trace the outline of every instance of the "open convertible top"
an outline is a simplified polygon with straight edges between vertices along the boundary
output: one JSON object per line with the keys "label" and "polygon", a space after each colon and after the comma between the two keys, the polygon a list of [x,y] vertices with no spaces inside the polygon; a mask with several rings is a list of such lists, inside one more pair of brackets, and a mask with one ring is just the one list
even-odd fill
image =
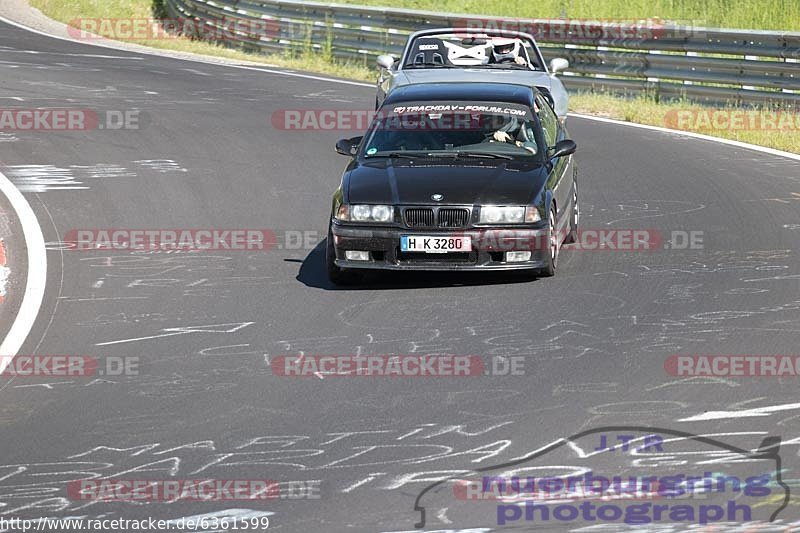
{"label": "open convertible top", "polygon": [[416,32],[409,37],[400,64],[400,68],[413,68],[469,67],[492,66],[492,49],[497,39],[511,39],[520,41],[523,56],[529,61],[529,67],[522,67],[518,65],[502,65],[506,68],[547,71],[544,61],[539,52],[533,36],[522,32],[511,32],[502,30],[492,31],[455,28],[443,28]]}

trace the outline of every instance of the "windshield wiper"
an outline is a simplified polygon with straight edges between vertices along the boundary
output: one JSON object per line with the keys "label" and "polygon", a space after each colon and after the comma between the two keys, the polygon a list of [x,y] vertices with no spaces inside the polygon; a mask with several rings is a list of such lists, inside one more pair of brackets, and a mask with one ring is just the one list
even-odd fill
{"label": "windshield wiper", "polygon": [[427,152],[413,151],[393,151],[395,152],[383,153],[378,153],[371,155],[366,155],[366,158],[416,158],[425,157],[429,155]]}
{"label": "windshield wiper", "polygon": [[450,157],[455,159],[462,158],[500,159],[509,160],[515,159],[511,155],[477,151],[447,151],[437,152],[415,151],[395,151],[386,153],[378,153],[370,155],[366,155],[366,158],[422,158],[426,157],[429,158]]}
{"label": "windshield wiper", "polygon": [[476,151],[456,151],[452,152],[440,152],[431,154],[429,155],[442,156],[451,156],[455,158],[473,158],[496,159],[514,160],[514,159],[511,155],[504,154]]}

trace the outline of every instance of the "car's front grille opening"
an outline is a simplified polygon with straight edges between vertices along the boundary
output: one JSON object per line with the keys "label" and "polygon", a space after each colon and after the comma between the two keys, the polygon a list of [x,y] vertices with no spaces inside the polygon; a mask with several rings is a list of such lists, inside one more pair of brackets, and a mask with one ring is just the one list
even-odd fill
{"label": "car's front grille opening", "polygon": [[496,262],[503,262],[504,260],[504,252],[489,252],[490,258],[491,256],[491,261]]}
{"label": "car's front grille opening", "polygon": [[439,227],[446,228],[460,228],[466,226],[470,213],[468,209],[442,208],[438,211],[437,222]]}
{"label": "car's front grille opening", "polygon": [[470,216],[470,210],[465,208],[438,208],[435,210],[432,208],[406,208],[404,211],[404,220],[407,227],[414,228],[463,228],[467,226]]}
{"label": "car's front grille opening", "polygon": [[475,264],[477,261],[477,254],[475,251],[471,252],[451,252],[438,254],[434,254],[421,252],[402,252],[398,249],[396,253],[397,258],[400,263],[411,263],[415,264],[424,263],[454,263]]}
{"label": "car's front grille opening", "polygon": [[405,210],[405,222],[408,227],[434,227],[434,213],[432,208],[409,208]]}

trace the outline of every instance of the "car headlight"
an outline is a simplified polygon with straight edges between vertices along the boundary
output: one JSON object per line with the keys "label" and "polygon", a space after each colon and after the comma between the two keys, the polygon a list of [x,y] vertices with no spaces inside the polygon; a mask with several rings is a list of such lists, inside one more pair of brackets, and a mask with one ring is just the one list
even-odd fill
{"label": "car headlight", "polygon": [[379,222],[388,222],[392,220],[393,216],[393,210],[390,206],[384,205],[376,205],[372,207],[371,214],[372,219]]}
{"label": "car headlight", "polygon": [[534,223],[538,222],[542,220],[541,215],[539,209],[535,206],[531,205],[526,207],[525,214],[525,223]]}
{"label": "car headlight", "polygon": [[365,221],[370,219],[372,210],[370,206],[366,205],[352,205],[351,208],[351,220],[356,221]]}
{"label": "car headlight", "polygon": [[480,223],[487,223],[491,224],[500,223],[523,223],[525,220],[525,206],[499,206],[489,205],[487,206],[482,206],[480,210]]}
{"label": "car headlight", "polygon": [[394,211],[393,207],[388,205],[346,204],[341,204],[338,209],[336,219],[342,221],[365,222],[391,222],[393,219]]}

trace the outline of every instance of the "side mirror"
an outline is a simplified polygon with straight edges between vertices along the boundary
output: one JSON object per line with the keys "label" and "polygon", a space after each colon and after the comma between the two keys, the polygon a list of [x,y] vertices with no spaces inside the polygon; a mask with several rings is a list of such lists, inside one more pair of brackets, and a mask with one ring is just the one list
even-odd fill
{"label": "side mirror", "polygon": [[573,154],[576,150],[577,146],[575,142],[566,138],[565,140],[560,141],[554,146],[549,149],[550,155],[549,153],[550,158],[555,158]]}
{"label": "side mirror", "polygon": [[354,156],[364,136],[360,136],[347,139],[341,139],[336,142],[335,149],[337,153],[344,155],[350,156]]}
{"label": "side mirror", "polygon": [[551,73],[554,74],[560,71],[566,70],[569,66],[569,62],[563,58],[554,58],[550,61],[549,68]]}
{"label": "side mirror", "polygon": [[391,69],[394,67],[395,59],[393,56],[386,54],[382,55],[379,55],[376,60],[378,66],[387,69]]}

